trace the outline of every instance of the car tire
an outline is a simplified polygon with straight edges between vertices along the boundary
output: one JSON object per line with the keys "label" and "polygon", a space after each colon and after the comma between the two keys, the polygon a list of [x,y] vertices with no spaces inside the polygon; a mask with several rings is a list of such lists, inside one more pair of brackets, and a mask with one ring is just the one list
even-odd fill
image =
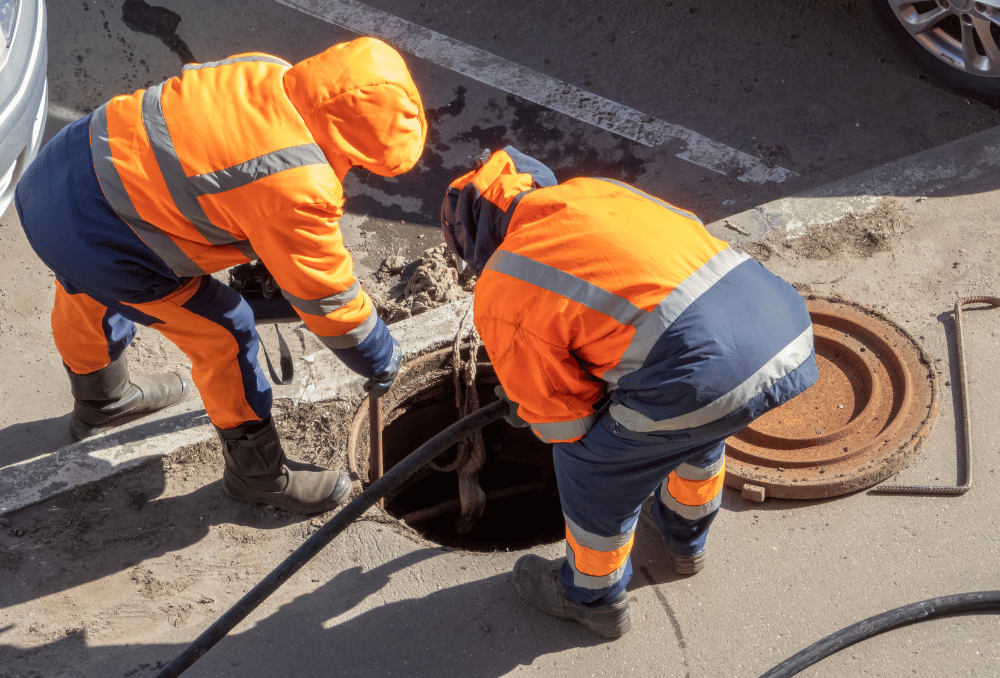
{"label": "car tire", "polygon": [[[956,93],[993,106],[1000,106],[1000,58],[992,59],[983,48],[984,39],[1000,50],[1000,24],[990,20],[990,12],[996,22],[1000,22],[1000,11],[971,0],[924,0],[909,2],[902,0],[869,0],[872,13],[907,58],[913,62],[925,76],[939,85]],[[934,17],[927,30],[914,37],[904,26],[918,16]],[[972,45],[977,53],[968,67],[963,54],[963,40]]]}

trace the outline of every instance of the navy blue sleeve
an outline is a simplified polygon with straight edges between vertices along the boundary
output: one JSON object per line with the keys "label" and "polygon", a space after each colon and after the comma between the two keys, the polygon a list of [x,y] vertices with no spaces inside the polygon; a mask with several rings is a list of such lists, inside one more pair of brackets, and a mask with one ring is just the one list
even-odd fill
{"label": "navy blue sleeve", "polygon": [[394,341],[392,336],[383,320],[379,317],[376,321],[375,327],[361,343],[353,347],[347,348],[334,348],[330,350],[351,370],[367,378],[373,378],[392,369],[392,364],[394,360]]}

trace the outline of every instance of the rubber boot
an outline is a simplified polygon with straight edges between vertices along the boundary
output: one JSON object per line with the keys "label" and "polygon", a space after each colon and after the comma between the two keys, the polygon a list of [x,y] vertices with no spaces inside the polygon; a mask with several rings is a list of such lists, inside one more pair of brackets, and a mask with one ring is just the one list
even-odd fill
{"label": "rubber boot", "polygon": [[641,509],[641,516],[644,521],[660,539],[666,551],[667,559],[675,573],[683,575],[693,575],[703,569],[707,559],[706,548],[694,554],[678,554],[670,542],[657,525],[652,515],[652,497],[648,497],[643,503]]}
{"label": "rubber boot", "polygon": [[515,563],[512,573],[513,584],[523,599],[543,612],[558,618],[575,621],[600,636],[611,638],[621,637],[631,629],[630,610],[626,591],[621,592],[609,605],[595,608],[584,607],[567,597],[558,579],[558,574],[565,558],[550,561],[533,554],[523,556]]}
{"label": "rubber boot", "polygon": [[344,503],[351,493],[351,482],[348,474],[311,464],[289,460],[284,453],[271,417],[263,422],[256,422],[232,429],[217,429],[222,442],[225,461],[223,488],[226,494],[234,500],[253,505],[262,503],[300,514],[312,514],[328,511]]}
{"label": "rubber boot", "polygon": [[64,364],[70,379],[72,392],[75,401],[70,423],[70,431],[75,439],[81,440],[107,429],[119,426],[165,408],[182,400],[190,390],[190,381],[182,375],[174,372],[130,378],[126,356],[124,354],[106,367],[89,374],[81,375],[74,373]]}

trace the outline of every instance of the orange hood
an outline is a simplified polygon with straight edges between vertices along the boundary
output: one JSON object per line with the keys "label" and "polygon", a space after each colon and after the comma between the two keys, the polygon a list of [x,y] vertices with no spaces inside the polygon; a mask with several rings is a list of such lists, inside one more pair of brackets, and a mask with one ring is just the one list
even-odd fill
{"label": "orange hood", "polygon": [[426,137],[427,126],[420,96],[406,66],[398,52],[385,43],[369,36],[337,45],[288,69],[283,76],[284,90],[340,178],[353,166],[360,166],[381,176],[396,176],[412,168],[420,157]]}

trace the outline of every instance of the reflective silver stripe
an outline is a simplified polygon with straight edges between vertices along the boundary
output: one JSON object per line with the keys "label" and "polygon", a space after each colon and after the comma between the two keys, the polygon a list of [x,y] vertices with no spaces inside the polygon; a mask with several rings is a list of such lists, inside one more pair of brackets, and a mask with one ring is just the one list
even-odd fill
{"label": "reflective silver stripe", "polygon": [[622,548],[628,544],[634,531],[635,522],[629,531],[623,535],[605,536],[600,536],[586,530],[573,521],[564,513],[564,519],[568,530],[579,545],[592,550],[603,552],[609,552]]}
{"label": "reflective silver stripe", "polygon": [[615,584],[622,578],[627,562],[623,563],[619,568],[605,576],[593,576],[584,574],[577,569],[575,562],[575,555],[567,544],[566,551],[567,560],[573,571],[573,585],[583,588],[596,590],[606,588]]}
{"label": "reflective silver stripe", "polygon": [[282,289],[282,295],[297,309],[309,315],[324,316],[343,307],[358,296],[361,288],[357,279],[350,287],[341,292],[316,300],[306,300],[295,296]]}
{"label": "reflective silver stripe", "polygon": [[[603,552],[608,552],[620,549],[628,544],[632,538],[635,527],[634,521],[627,534],[604,537],[594,534],[581,527],[564,514],[567,528],[577,543],[582,547]],[[567,559],[574,572],[574,584],[583,588],[594,589],[606,588],[621,580],[627,561],[623,562],[619,568],[605,576],[592,576],[580,572],[575,563],[575,554],[567,541],[566,552]]]}
{"label": "reflective silver stripe", "polygon": [[717,475],[724,466],[725,460],[724,456],[708,467],[704,468],[697,467],[690,464],[684,463],[677,467],[673,472],[680,478],[692,481],[703,481],[708,480]]}
{"label": "reflective silver stripe", "polygon": [[660,498],[666,508],[689,520],[695,520],[709,515],[720,508],[722,499],[722,494],[721,490],[712,500],[697,506],[690,506],[680,502],[669,494],[667,490],[667,483],[663,483],[660,492]]}
{"label": "reflective silver stripe", "polygon": [[286,170],[311,165],[328,165],[328,161],[319,146],[315,144],[302,144],[302,145],[281,149],[265,154],[225,169],[194,176],[189,179],[196,196],[218,193],[242,187],[261,179]]}
{"label": "reflective silver stripe", "polygon": [[693,220],[702,225],[701,220],[694,214],[665,202],[634,187],[616,180],[605,178],[598,178],[599,180],[619,186],[626,189],[679,215]]}
{"label": "reflective silver stripe", "polygon": [[170,237],[158,228],[142,219],[139,215],[124,185],[113,160],[108,131],[106,105],[94,111],[90,126],[90,135],[95,171],[109,203],[118,216],[123,219],[164,262],[175,273],[180,277],[198,277],[207,273],[189,258]]}
{"label": "reflective silver stripe", "polygon": [[649,314],[627,300],[568,273],[516,253],[498,249],[489,259],[483,270],[491,270],[506,274],[546,290],[568,298],[596,311],[609,316],[621,323],[627,325],[635,324],[639,318]]}
{"label": "reflective silver stripe", "polygon": [[530,424],[537,436],[550,443],[563,441],[585,435],[593,425],[597,416],[593,413],[585,417],[569,421]]}
{"label": "reflective silver stripe", "polygon": [[694,301],[736,267],[750,259],[749,255],[730,248],[726,248],[714,256],[684,280],[661,301],[651,313],[645,313],[634,325],[636,329],[631,342],[616,366],[608,370],[602,377],[607,382],[617,385],[621,378],[641,368],[655,343],[670,326]]}
{"label": "reflective silver stripe", "polygon": [[248,240],[241,241],[237,241],[231,245],[246,256],[249,260],[254,261],[259,260],[259,257]]}
{"label": "reflective silver stripe", "polygon": [[376,325],[378,316],[374,309],[373,309],[368,318],[359,326],[345,334],[337,337],[318,336],[319,341],[329,348],[336,349],[350,348],[356,346],[364,341]]}
{"label": "reflective silver stripe", "polygon": [[757,395],[770,387],[780,379],[796,369],[809,358],[813,350],[813,333],[811,325],[753,375],[734,389],[714,401],[691,413],[660,421],[655,421],[636,411],[619,404],[613,404],[610,408],[610,414],[616,421],[630,430],[638,432],[663,431],[677,430],[698,427],[715,421],[733,412]]}
{"label": "reflective silver stripe", "polygon": [[522,255],[498,249],[483,268],[506,274],[572,300],[592,310],[605,314],[623,324],[635,327],[633,338],[617,365],[606,372],[601,377],[611,385],[617,385],[621,378],[642,367],[654,344],[676,318],[702,294],[738,265],[750,259],[749,255],[726,247],[683,281],[650,313],[636,306],[628,300],[570,274]]}
{"label": "reflective silver stripe", "polygon": [[161,95],[163,83],[146,90],[142,99],[142,112],[143,120],[152,150],[171,197],[184,218],[188,220],[211,245],[227,245],[236,242],[238,238],[210,221],[197,199],[197,195],[188,181],[175,150],[162,110]]}
{"label": "reflective silver stripe", "polygon": [[241,56],[233,57],[218,61],[195,64],[187,64],[182,67],[182,71],[206,69],[235,63],[248,62],[266,62],[288,67],[292,64],[278,58],[267,55],[243,55]]}

